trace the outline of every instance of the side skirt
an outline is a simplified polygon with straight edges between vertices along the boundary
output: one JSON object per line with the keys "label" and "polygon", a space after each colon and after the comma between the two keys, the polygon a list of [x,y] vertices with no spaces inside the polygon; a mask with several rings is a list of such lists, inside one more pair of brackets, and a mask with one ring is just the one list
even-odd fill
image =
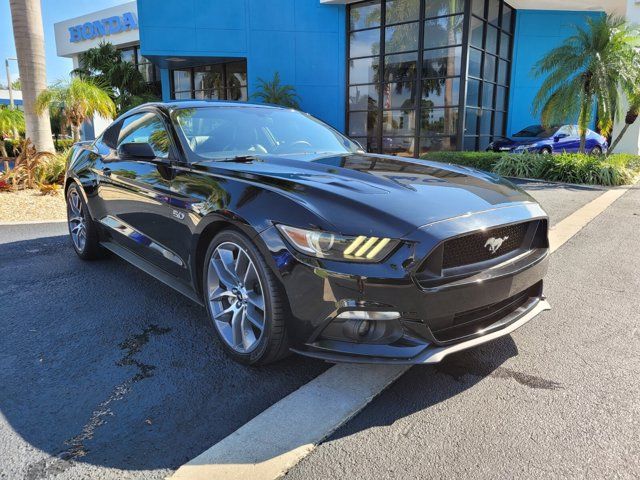
{"label": "side skirt", "polygon": [[176,278],[125,248],[113,242],[108,241],[104,241],[100,244],[107,249],[141,270],[187,297],[199,305],[204,306],[203,302],[194,291],[192,288]]}

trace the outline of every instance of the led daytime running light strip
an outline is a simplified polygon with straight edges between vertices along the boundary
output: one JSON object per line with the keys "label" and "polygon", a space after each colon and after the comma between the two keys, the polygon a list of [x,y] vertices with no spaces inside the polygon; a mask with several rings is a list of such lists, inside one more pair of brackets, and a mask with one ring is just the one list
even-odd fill
{"label": "led daytime running light strip", "polygon": [[351,255],[357,257],[361,257],[366,254],[366,259],[373,259],[391,240],[387,238],[380,239],[377,237],[358,236],[344,251],[344,257]]}

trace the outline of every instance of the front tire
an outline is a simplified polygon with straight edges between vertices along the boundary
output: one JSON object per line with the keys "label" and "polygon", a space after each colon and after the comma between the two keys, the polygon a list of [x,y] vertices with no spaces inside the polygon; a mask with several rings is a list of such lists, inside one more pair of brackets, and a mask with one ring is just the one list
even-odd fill
{"label": "front tire", "polygon": [[545,155],[551,155],[552,153],[552,152],[551,148],[547,147],[543,147],[540,151],[540,154]]}
{"label": "front tire", "polygon": [[97,228],[94,223],[89,212],[87,205],[83,198],[78,185],[73,182],[67,190],[66,198],[68,226],[73,247],[79,257],[84,260],[93,260],[103,257],[105,252],[99,243],[99,238]]}
{"label": "front tire", "polygon": [[601,147],[599,146],[595,146],[590,150],[590,154],[593,155],[602,155],[603,151]]}
{"label": "front tire", "polygon": [[228,355],[237,362],[249,365],[261,365],[274,362],[289,354],[285,322],[287,313],[285,293],[259,251],[249,238],[243,234],[234,230],[225,230],[214,237],[207,251],[203,273],[203,288],[204,302],[218,337]]}

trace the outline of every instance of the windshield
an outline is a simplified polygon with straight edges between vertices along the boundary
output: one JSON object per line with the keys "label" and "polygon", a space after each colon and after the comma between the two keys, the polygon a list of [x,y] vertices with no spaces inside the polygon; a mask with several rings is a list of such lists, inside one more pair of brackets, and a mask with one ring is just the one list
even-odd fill
{"label": "windshield", "polygon": [[359,150],[359,146],[321,122],[305,114],[291,110],[247,106],[235,107],[212,106],[178,109],[173,114],[174,120],[186,146],[197,159],[217,159],[265,154],[278,155],[313,154],[338,154],[353,153]]}
{"label": "windshield", "polygon": [[514,134],[513,137],[526,137],[530,138],[534,137],[541,138],[546,138],[551,137],[555,134],[558,129],[558,126],[550,127],[544,127],[540,125],[533,125],[527,127],[520,131]]}

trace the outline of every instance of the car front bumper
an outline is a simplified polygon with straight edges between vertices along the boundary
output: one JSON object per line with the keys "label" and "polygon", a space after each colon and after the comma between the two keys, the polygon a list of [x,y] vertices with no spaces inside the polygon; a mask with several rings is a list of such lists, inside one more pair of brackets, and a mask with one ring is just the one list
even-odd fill
{"label": "car front bumper", "polygon": [[[477,271],[440,280],[421,277],[418,273],[437,246],[445,240],[481,228],[504,224],[535,221],[544,225],[546,238],[547,216],[539,206],[528,204],[475,214],[424,227],[408,237],[408,241],[381,264],[354,264],[324,262],[299,255],[286,244],[274,227],[264,231],[261,236],[269,251],[272,267],[286,291],[292,316],[287,326],[293,352],[332,362],[419,364],[437,363],[451,353],[473,347],[508,334],[550,308],[543,295],[542,281],[548,268],[548,243]],[[381,319],[374,320],[375,332],[360,340],[353,332],[359,327],[350,323],[363,320],[350,320],[354,312],[367,312]]]}

